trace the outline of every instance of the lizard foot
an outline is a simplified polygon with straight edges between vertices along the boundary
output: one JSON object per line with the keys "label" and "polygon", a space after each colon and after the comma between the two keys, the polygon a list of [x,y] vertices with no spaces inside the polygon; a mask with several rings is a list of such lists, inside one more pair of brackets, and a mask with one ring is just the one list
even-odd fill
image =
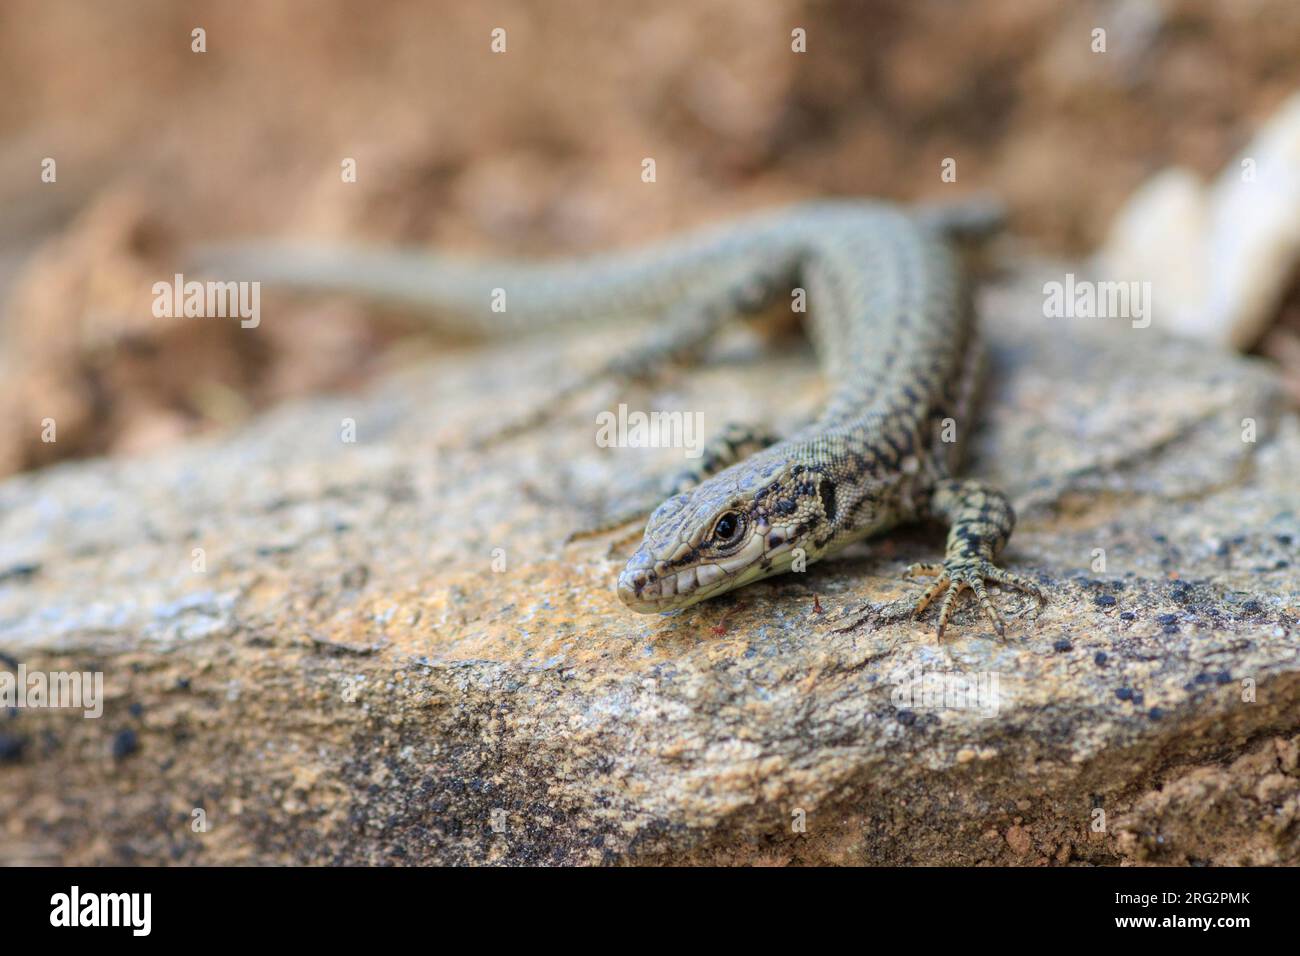
{"label": "lizard foot", "polygon": [[959,596],[966,590],[970,590],[1000,637],[1005,633],[1004,622],[990,600],[985,582],[997,583],[1004,588],[1014,588],[1031,594],[1041,603],[1047,600],[1040,587],[1029,579],[1000,568],[989,560],[972,555],[949,559],[942,564],[916,564],[907,569],[907,576],[928,576],[936,578],[935,582],[922,594],[913,607],[913,617],[918,619],[931,603],[943,595],[939,610],[937,638],[941,640]]}

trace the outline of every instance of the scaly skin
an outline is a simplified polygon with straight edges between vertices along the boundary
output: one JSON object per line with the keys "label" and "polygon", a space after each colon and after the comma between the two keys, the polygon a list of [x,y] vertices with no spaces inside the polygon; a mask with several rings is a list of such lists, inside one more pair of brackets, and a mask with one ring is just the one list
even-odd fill
{"label": "scaly skin", "polygon": [[[1000,635],[1004,627],[985,590],[989,581],[1043,596],[1035,584],[993,563],[1015,525],[1011,505],[999,491],[949,475],[970,425],[968,405],[978,357],[970,305],[958,262],[943,236],[946,229],[971,231],[971,219],[930,219],[881,203],[838,201],[803,205],[626,254],[558,265],[467,264],[411,253],[247,245],[209,251],[205,264],[259,278],[364,294],[435,311],[442,326],[499,334],[615,314],[674,310],[649,352],[655,360],[698,347],[723,320],[763,308],[795,285],[807,289],[810,333],[832,387],[827,405],[816,421],[782,442],[735,426],[705,451],[699,470],[679,476],[671,496],[652,512],[641,543],[617,581],[618,596],[632,611],[661,612],[682,608],[790,569],[798,554],[809,564],[903,522],[937,518],[950,526],[944,562],[908,569],[936,580],[914,605],[917,615],[941,597],[937,629],[941,638],[959,596],[969,589]],[[509,296],[506,312],[492,312],[488,304],[501,289]],[[636,358],[612,364],[610,371],[636,372],[642,364]]]}
{"label": "scaly skin", "polygon": [[[971,312],[955,258],[939,236],[898,212],[877,207],[821,222],[790,246],[788,263],[770,274],[795,273],[809,288],[813,332],[834,387],[823,415],[798,434],[732,464],[727,456],[705,453],[702,481],[685,483],[651,514],[642,543],[618,579],[618,595],[633,611],[660,612],[688,606],[791,568],[799,554],[807,564],[905,521],[939,517],[951,526],[944,563],[908,569],[937,578],[915,606],[917,615],[942,594],[937,631],[941,638],[960,594],[970,589],[1000,635],[1005,628],[986,591],[986,580],[1042,596],[1034,583],[998,568],[993,562],[1014,528],[1014,512],[1004,495],[979,483],[948,478],[956,443],[943,441],[945,419],[956,436],[967,431],[973,344]],[[722,448],[728,450],[743,442],[734,433]],[[801,232],[793,222],[787,236]]]}

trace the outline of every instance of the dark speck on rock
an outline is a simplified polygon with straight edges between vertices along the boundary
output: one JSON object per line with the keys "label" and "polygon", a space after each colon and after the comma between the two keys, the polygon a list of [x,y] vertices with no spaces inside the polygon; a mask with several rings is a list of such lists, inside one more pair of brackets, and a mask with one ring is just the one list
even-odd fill
{"label": "dark speck on rock", "polygon": [[1068,651],[1072,649],[1072,643],[1067,639],[1062,638],[1055,641],[1053,645],[1053,649],[1058,652]]}
{"label": "dark speck on rock", "polygon": [[133,702],[129,707],[129,712],[132,717],[139,718],[143,715],[144,710],[143,705],[139,702]]}
{"label": "dark speck on rock", "polygon": [[1141,706],[1144,702],[1144,695],[1140,692],[1134,692],[1132,696],[1132,703],[1136,706]]}
{"label": "dark speck on rock", "polygon": [[1157,707],[1154,707],[1149,710],[1148,715],[1152,721],[1159,721],[1163,716],[1163,712],[1161,708]]}
{"label": "dark speck on rock", "polygon": [[341,577],[341,583],[344,588],[349,589],[358,589],[365,586],[370,576],[369,568],[364,565],[358,564],[344,572]]}
{"label": "dark speck on rock", "polygon": [[1133,698],[1133,690],[1128,687],[1120,687],[1115,692],[1117,698],[1121,700],[1129,700]]}
{"label": "dark speck on rock", "polygon": [[1226,670],[1221,670],[1214,675],[1214,678],[1217,683],[1221,685],[1231,682],[1232,678],[1230,672]]}
{"label": "dark speck on rock", "polygon": [[1158,624],[1166,625],[1175,623],[1177,620],[1177,616],[1171,613],[1167,613],[1158,616],[1156,619]]}
{"label": "dark speck on rock", "polygon": [[1108,660],[1108,655],[1104,652],[1099,651],[1094,656],[1094,663],[1098,666],[1105,666]]}
{"label": "dark speck on rock", "polygon": [[1293,542],[1293,537],[1288,534],[1280,534],[1275,537],[1275,539],[1278,543],[1284,546],[1290,546]]}
{"label": "dark speck on rock", "polygon": [[1109,607],[1117,604],[1117,599],[1115,596],[1108,594],[1103,594],[1096,597],[1094,600],[1097,605],[1103,607]]}
{"label": "dark speck on rock", "polygon": [[1196,675],[1194,679],[1194,683],[1203,685],[1209,683],[1211,679],[1210,674],[1203,672]]}
{"label": "dark speck on rock", "polygon": [[0,734],[0,764],[15,763],[21,760],[26,741],[24,738],[9,734]]}
{"label": "dark speck on rock", "polygon": [[1136,619],[1136,613],[1129,611],[1121,612],[1119,616],[1121,620],[1127,621],[1131,621]]}
{"label": "dark speck on rock", "polygon": [[135,753],[139,748],[138,736],[132,729],[123,729],[114,736],[112,744],[112,755],[114,759],[121,760]]}
{"label": "dark speck on rock", "polygon": [[1171,624],[1164,625],[1163,632],[1167,634],[1175,634],[1179,633],[1179,628],[1177,624]]}
{"label": "dark speck on rock", "polygon": [[905,726],[911,726],[917,721],[917,715],[913,712],[909,710],[900,710],[897,715],[897,721]]}
{"label": "dark speck on rock", "polygon": [[11,580],[19,582],[25,582],[39,572],[41,567],[40,563],[20,563],[0,571],[0,583]]}
{"label": "dark speck on rock", "polygon": [[1262,608],[1258,601],[1254,600],[1251,600],[1244,603],[1241,607],[1242,613],[1253,614],[1261,613]]}
{"label": "dark speck on rock", "polygon": [[176,686],[179,690],[188,691],[191,687],[191,680],[187,677],[177,678]]}

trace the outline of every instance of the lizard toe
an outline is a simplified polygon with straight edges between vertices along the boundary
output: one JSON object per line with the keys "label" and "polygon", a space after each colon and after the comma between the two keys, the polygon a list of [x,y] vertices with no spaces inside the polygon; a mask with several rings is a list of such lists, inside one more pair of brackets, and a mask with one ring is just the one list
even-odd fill
{"label": "lizard toe", "polygon": [[1030,594],[1042,602],[1047,600],[1040,587],[1027,579],[1004,570],[984,559],[964,559],[946,561],[934,584],[917,600],[914,614],[918,619],[928,606],[942,594],[943,598],[939,608],[936,636],[941,640],[963,592],[969,590],[984,615],[990,622],[999,636],[1005,636],[1005,622],[988,595],[987,582],[992,582],[1007,588],[1015,588]]}

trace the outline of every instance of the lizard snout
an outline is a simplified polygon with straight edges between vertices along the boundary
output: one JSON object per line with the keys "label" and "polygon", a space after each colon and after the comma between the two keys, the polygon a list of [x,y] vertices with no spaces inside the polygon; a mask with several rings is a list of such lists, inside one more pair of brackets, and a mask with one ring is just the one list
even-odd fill
{"label": "lizard snout", "polygon": [[658,601],[661,592],[660,579],[653,566],[654,560],[643,551],[638,551],[630,560],[619,576],[617,584],[617,590],[620,600],[628,607],[637,611],[650,612],[660,610]]}

